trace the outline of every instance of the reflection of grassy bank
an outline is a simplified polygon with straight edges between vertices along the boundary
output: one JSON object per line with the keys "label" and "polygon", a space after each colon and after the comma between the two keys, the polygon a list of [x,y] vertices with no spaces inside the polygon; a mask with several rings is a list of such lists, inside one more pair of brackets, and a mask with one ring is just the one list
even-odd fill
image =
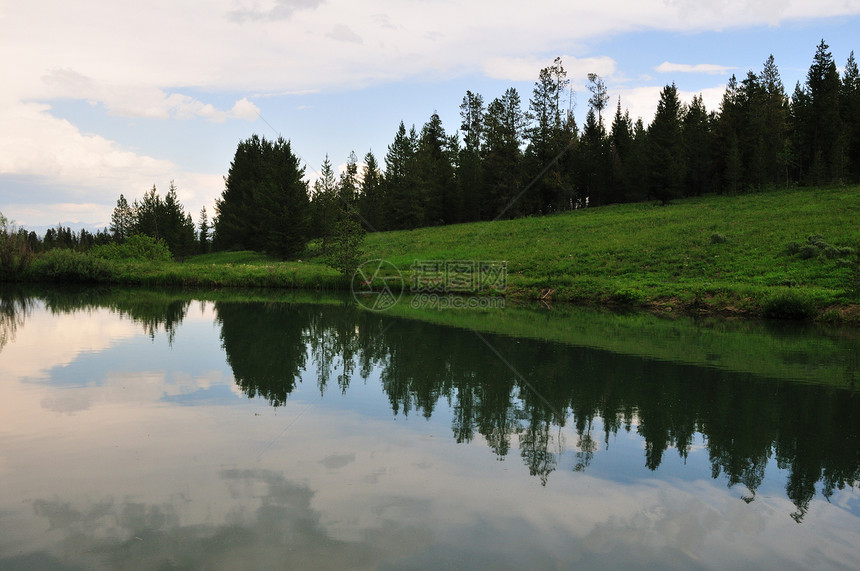
{"label": "reflection of grassy bank", "polygon": [[[643,203],[607,206],[550,216],[370,234],[365,243],[368,258],[382,258],[394,264],[408,282],[414,260],[507,261],[507,297],[512,298],[564,300],[589,305],[644,307],[662,311],[707,314],[717,313],[860,323],[860,187],[795,189],[740,196],[713,196],[682,200],[666,207]],[[342,289],[348,286],[338,273],[324,264],[316,243],[309,245],[304,261],[282,262],[247,251],[196,256],[184,262],[140,262],[98,259],[72,252],[58,252],[36,259],[24,277],[27,281],[82,282],[142,286],[244,287]]]}
{"label": "reflection of grassy bank", "polygon": [[601,349],[617,353],[759,375],[766,377],[824,384],[843,388],[860,389],[860,332],[853,328],[783,322],[728,319],[716,317],[663,316],[645,312],[619,312],[596,308],[587,308],[556,304],[551,308],[539,305],[479,311],[414,309],[403,301],[385,313],[487,333],[548,340],[564,344]]}
{"label": "reflection of grassy bank", "polygon": [[[544,305],[520,306],[508,303],[506,308],[481,311],[414,309],[405,298],[380,316],[414,319],[446,326],[514,337],[548,340],[566,345],[596,348],[616,353],[703,366],[721,370],[749,373],[769,378],[786,379],[852,389],[860,388],[860,332],[853,328],[744,320],[728,320],[718,317],[701,318],[661,316],[643,312],[619,313],[607,310],[556,304],[550,309]],[[20,288],[15,293],[16,298],[34,296],[45,300],[50,310],[63,312],[88,307],[109,307],[138,321],[149,331],[161,328],[169,332],[180,322],[189,303],[198,300],[226,302],[259,302],[273,304],[353,305],[350,295],[303,290],[219,289],[135,289],[93,288]]]}

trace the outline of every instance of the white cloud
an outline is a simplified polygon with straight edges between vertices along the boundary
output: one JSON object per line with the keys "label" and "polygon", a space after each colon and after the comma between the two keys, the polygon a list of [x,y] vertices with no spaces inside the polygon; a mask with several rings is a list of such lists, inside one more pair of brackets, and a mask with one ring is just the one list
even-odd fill
{"label": "white cloud", "polygon": [[[4,26],[0,39],[0,175],[39,177],[60,188],[94,189],[80,204],[113,204],[119,192],[134,194],[156,182],[197,177],[174,162],[117,143],[105,134],[86,134],[76,125],[52,116],[46,102],[83,99],[115,116],[162,121],[203,119],[215,123],[256,119],[260,111],[252,99],[268,95],[342,90],[413,78],[429,80],[481,73],[495,79],[531,81],[560,52],[572,82],[582,84],[590,71],[611,78],[619,73],[614,59],[584,48],[601,39],[633,30],[697,31],[780,23],[796,20],[860,14],[860,0],[765,0],[755,3],[721,0],[703,4],[689,0],[610,0],[600,3],[534,1],[526,8],[515,0],[480,0],[464,3],[381,0],[359,3],[342,0],[214,0],[203,4],[189,0],[157,0],[135,5],[105,0],[79,4],[36,1],[3,3],[0,12]],[[680,66],[666,61],[659,70],[725,74],[729,67]],[[656,89],[641,86],[623,96],[632,109]],[[232,107],[222,104],[226,93],[236,94]],[[642,116],[654,113],[651,101]],[[199,176],[218,178],[224,172]],[[67,196],[58,202],[73,203]]]}
{"label": "white cloud", "polygon": [[695,73],[717,75],[727,75],[730,71],[738,69],[737,67],[724,66],[713,64],[688,64],[672,63],[667,61],[660,64],[655,70],[662,73]]}
{"label": "white cloud", "polygon": [[[612,91],[613,99],[610,105],[614,111],[614,105],[617,101],[616,97],[621,96],[622,110],[626,109],[630,112],[631,119],[635,122],[637,118],[641,117],[646,128],[653,119],[663,86],[654,85],[633,88],[619,89]],[[707,111],[718,110],[725,88],[724,84],[695,92],[679,90],[678,95],[682,103],[689,104],[694,96],[701,95]]]}
{"label": "white cloud", "polygon": [[338,24],[326,36],[337,41],[360,44],[363,43],[362,38],[346,25]]}

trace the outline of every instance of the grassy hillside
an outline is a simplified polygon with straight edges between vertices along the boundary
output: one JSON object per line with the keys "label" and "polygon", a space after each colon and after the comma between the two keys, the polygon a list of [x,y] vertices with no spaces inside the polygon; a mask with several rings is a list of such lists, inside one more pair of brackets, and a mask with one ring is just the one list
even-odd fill
{"label": "grassy hillside", "polygon": [[544,217],[375,234],[368,237],[367,250],[375,257],[386,259],[405,272],[415,260],[508,260],[508,293],[573,301],[657,306],[664,309],[713,310],[778,314],[819,310],[832,306],[845,307],[857,302],[858,246],[860,242],[860,186],[785,190],[738,196],[712,196],[678,201],[665,207],[650,203],[606,206]]}
{"label": "grassy hillside", "polygon": [[[366,258],[383,258],[396,266],[408,282],[414,260],[507,261],[508,274],[506,296],[605,305],[627,305],[669,311],[733,313],[779,317],[859,321],[858,298],[860,283],[860,186],[844,187],[792,189],[738,196],[713,196],[681,200],[667,206],[645,203],[607,206],[549,216],[370,234],[365,243]],[[347,288],[347,282],[321,260],[316,244],[310,244],[304,261],[282,262],[248,252],[221,253],[195,257],[184,262],[110,262],[64,251],[36,260],[26,277],[32,281],[84,281],[132,285],[228,287]]]}

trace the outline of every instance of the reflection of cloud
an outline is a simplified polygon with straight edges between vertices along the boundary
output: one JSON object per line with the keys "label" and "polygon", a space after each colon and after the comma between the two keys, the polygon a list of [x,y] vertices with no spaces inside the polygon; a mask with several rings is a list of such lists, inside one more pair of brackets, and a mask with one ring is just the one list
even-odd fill
{"label": "reflection of cloud", "polygon": [[56,397],[46,397],[41,401],[42,407],[48,410],[69,414],[90,408],[91,404],[90,400],[87,395],[76,392],[71,394],[67,393],[63,393]]}
{"label": "reflection of cloud", "polygon": [[[35,515],[48,521],[49,529],[65,538],[62,542],[62,559],[67,565],[91,568],[155,568],[176,566],[186,568],[332,568],[373,569],[399,552],[407,555],[423,548],[432,537],[425,529],[383,523],[379,529],[368,531],[365,542],[345,542],[331,538],[320,524],[320,516],[312,507],[313,491],[306,485],[288,481],[281,474],[267,470],[225,469],[219,475],[235,505],[222,522],[184,524],[175,504],[146,504],[129,500],[115,501],[111,496],[81,506],[60,500],[35,500],[32,505]],[[0,568],[6,568],[8,561],[0,557]],[[44,558],[53,560],[53,554],[46,554]]]}
{"label": "reflection of cloud", "polygon": [[351,453],[347,454],[339,454],[331,455],[321,460],[320,463],[328,469],[333,470],[341,468],[355,461],[355,453]]}
{"label": "reflection of cloud", "polygon": [[112,346],[121,340],[138,335],[139,327],[130,321],[117,319],[109,309],[99,308],[90,310],[80,316],[72,314],[60,318],[47,312],[39,311],[27,318],[25,325],[18,330],[16,341],[4,349],[4,357],[0,362],[0,378],[42,378],[51,368],[70,363],[81,353],[86,351],[97,352]]}

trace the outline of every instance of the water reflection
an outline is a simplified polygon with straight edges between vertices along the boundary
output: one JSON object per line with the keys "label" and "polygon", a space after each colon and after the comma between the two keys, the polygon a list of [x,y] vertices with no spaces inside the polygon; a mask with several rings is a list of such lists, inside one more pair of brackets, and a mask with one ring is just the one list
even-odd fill
{"label": "water reflection", "polygon": [[[481,440],[499,460],[518,453],[529,473],[545,485],[557,470],[589,471],[597,452],[611,449],[619,434],[635,433],[642,439],[642,466],[656,472],[670,454],[685,462],[696,442],[706,447],[713,479],[723,478],[729,487],[742,486],[744,501],[753,502],[772,462],[786,473],[785,493],[795,507],[792,517],[800,524],[817,492],[829,500],[836,490],[858,486],[860,471],[860,393],[828,383],[796,383],[776,377],[493,333],[482,333],[364,311],[346,303],[312,304],[304,303],[214,301],[214,312],[223,349],[237,385],[249,398],[264,398],[272,407],[283,407],[311,371],[321,395],[331,391],[347,393],[353,383],[364,383],[376,376],[395,416],[419,415],[430,419],[441,402],[451,407],[451,436],[458,444]],[[86,308],[106,307],[136,322],[149,336],[164,330],[171,344],[193,301],[152,292],[52,292],[41,297],[49,311],[59,313]],[[26,322],[33,303],[24,295],[5,295],[0,304],[0,350]],[[95,505],[91,514],[68,515],[66,508],[49,503],[38,503],[36,511],[58,526],[64,517],[80,524],[106,508]],[[849,335],[848,352],[841,364],[852,375],[857,352]],[[784,358],[803,364],[805,355],[793,348]],[[167,520],[172,516],[164,511],[145,516]],[[575,441],[565,441],[565,427],[571,427]],[[786,330],[777,328],[770,333],[783,338]]]}

